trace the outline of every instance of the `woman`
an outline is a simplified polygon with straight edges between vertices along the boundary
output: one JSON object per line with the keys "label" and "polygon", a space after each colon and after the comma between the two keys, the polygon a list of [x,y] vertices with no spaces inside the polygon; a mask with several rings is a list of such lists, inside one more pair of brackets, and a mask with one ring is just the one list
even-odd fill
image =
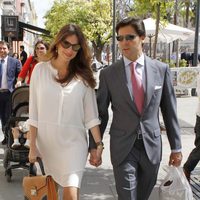
{"label": "woman", "polygon": [[29,57],[24,64],[20,73],[19,73],[17,81],[16,86],[17,87],[21,86],[22,80],[23,82],[26,78],[26,77],[28,78],[26,82],[28,85],[30,82],[30,80],[32,72],[35,66],[38,62],[44,61],[46,57],[45,58],[48,48],[49,50],[49,45],[45,42],[41,40],[37,42],[36,43],[34,49],[34,55],[29,56]]}
{"label": "woman", "polygon": [[12,57],[18,59],[19,59],[19,54],[15,52],[16,53],[13,53]]}
{"label": "woman", "polygon": [[58,185],[63,186],[63,200],[79,200],[79,191],[88,153],[88,146],[86,129],[90,129],[96,143],[97,149],[95,157],[95,163],[98,167],[101,163],[101,156],[103,148],[103,144],[101,141],[101,136],[99,128],[100,120],[99,122],[94,88],[95,86],[95,80],[90,65],[91,58],[85,37],[78,26],[70,24],[63,27],[56,36],[55,40],[50,49],[50,61],[40,63],[36,66],[32,75],[30,86],[30,105],[29,110],[30,138],[30,147],[29,158],[30,162],[35,162],[37,156],[41,156],[44,163],[46,173],[51,175]]}

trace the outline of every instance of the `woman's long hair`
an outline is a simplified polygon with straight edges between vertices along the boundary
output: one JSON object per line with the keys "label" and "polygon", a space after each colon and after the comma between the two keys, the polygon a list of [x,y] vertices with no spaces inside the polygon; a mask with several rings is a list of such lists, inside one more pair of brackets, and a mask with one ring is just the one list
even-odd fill
{"label": "woman's long hair", "polygon": [[61,42],[63,40],[68,36],[75,35],[77,36],[79,44],[81,47],[78,51],[76,56],[69,62],[68,71],[66,75],[63,79],[59,79],[57,80],[60,84],[64,83],[68,84],[73,78],[77,76],[77,75],[81,77],[86,85],[88,85],[92,88],[96,87],[96,82],[93,76],[93,73],[91,67],[91,56],[89,48],[86,39],[79,26],[72,24],[68,24],[64,26],[63,26],[55,38],[54,42],[52,44],[49,51],[50,55],[50,58],[57,59],[58,55],[57,51],[57,47]]}

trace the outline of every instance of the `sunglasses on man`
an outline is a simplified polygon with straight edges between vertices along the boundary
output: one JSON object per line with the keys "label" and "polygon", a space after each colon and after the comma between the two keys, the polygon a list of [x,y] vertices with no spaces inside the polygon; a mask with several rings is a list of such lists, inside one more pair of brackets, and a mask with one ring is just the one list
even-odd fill
{"label": "sunglasses on man", "polygon": [[136,35],[128,34],[126,35],[120,35],[116,36],[117,41],[121,41],[120,42],[124,40],[125,38],[126,41],[130,41],[135,39],[137,36]]}
{"label": "sunglasses on man", "polygon": [[72,50],[77,52],[81,47],[79,44],[72,44],[69,42],[65,40],[61,41],[61,44],[63,48],[67,49],[71,47],[72,47]]}

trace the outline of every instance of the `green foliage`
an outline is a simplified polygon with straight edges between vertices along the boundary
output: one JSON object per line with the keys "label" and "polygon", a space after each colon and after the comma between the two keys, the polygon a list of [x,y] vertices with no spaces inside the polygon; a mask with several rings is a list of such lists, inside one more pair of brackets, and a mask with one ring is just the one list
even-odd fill
{"label": "green foliage", "polygon": [[156,0],[148,0],[150,1],[142,0],[134,0],[134,3],[132,9],[133,11],[129,13],[129,16],[138,16],[144,18],[151,17],[156,18],[157,10],[156,8],[159,3],[160,5],[160,10],[161,16],[160,14],[161,21],[166,21],[166,19],[169,12],[172,15],[174,11],[174,5],[175,1],[173,0],[162,0],[164,1]]}
{"label": "green foliage", "polygon": [[173,60],[169,60],[165,59],[167,60],[163,60],[161,61],[169,65],[170,69],[171,68],[175,67],[175,62],[174,64]]}
{"label": "green foliage", "polygon": [[185,59],[181,59],[179,62],[179,67],[186,67],[187,65],[187,61]]}
{"label": "green foliage", "polygon": [[68,23],[74,23],[80,26],[88,39],[93,43],[93,47],[101,49],[103,48],[104,44],[108,42],[111,36],[112,27],[111,4],[111,0],[95,0],[91,1],[83,0],[66,0],[58,1],[58,0],[54,2],[53,6],[49,12],[45,15],[46,21],[46,28],[51,32],[51,36],[54,37],[61,27]]}

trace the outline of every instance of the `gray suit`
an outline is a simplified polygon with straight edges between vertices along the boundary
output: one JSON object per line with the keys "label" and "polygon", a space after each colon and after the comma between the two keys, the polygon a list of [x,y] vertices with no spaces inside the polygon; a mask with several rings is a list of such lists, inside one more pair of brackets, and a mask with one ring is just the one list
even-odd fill
{"label": "gray suit", "polygon": [[[101,132],[104,133],[108,120],[108,107],[111,101],[111,106],[113,113],[113,118],[110,130],[110,140],[111,162],[112,162],[116,180],[120,174],[114,169],[119,167],[124,161],[128,159],[130,152],[135,156],[134,144],[137,139],[138,132],[142,133],[142,138],[145,156],[149,159],[151,166],[155,167],[154,172],[149,171],[142,180],[145,182],[145,177],[149,176],[149,179],[154,176],[149,192],[149,194],[156,181],[159,164],[161,160],[162,149],[161,134],[159,120],[159,107],[160,107],[163,115],[164,123],[165,123],[171,149],[178,150],[176,149],[181,149],[180,130],[176,113],[176,100],[173,88],[169,69],[167,65],[156,60],[153,60],[146,56],[145,57],[145,64],[144,68],[146,76],[146,87],[145,100],[143,112],[140,116],[138,112],[134,100],[132,100],[126,84],[127,83],[124,63],[122,59],[113,64],[109,67],[101,71],[99,88],[97,94],[98,107],[101,120]],[[94,145],[92,139],[90,139],[90,148]],[[144,159],[142,165],[148,167]],[[143,200],[146,198],[143,196],[137,198]],[[129,196],[125,199],[121,198],[118,199],[128,200]],[[119,182],[124,181],[119,178]],[[131,200],[134,199],[130,197]]]}

